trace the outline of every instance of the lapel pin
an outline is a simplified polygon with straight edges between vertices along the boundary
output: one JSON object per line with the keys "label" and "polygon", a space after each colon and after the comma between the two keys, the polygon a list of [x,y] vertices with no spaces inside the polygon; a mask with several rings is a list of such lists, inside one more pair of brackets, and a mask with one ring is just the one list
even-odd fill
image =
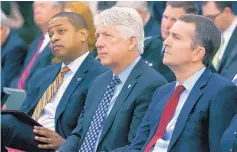
{"label": "lapel pin", "polygon": [[82,79],[79,77],[78,76],[77,81],[80,81]]}
{"label": "lapel pin", "polygon": [[128,87],[129,89],[131,86],[131,84],[129,84]]}
{"label": "lapel pin", "polygon": [[150,63],[147,65],[151,66],[154,64]]}

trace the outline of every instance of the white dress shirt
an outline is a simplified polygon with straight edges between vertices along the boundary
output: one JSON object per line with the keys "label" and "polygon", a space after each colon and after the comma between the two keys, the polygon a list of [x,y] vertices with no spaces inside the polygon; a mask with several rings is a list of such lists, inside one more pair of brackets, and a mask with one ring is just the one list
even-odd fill
{"label": "white dress shirt", "polygon": [[[185,90],[181,93],[178,104],[176,108],[175,112],[171,120],[168,124],[166,128],[166,131],[163,137],[163,138],[157,140],[157,141],[153,150],[150,151],[155,152],[167,152],[168,148],[172,135],[173,131],[175,127],[176,122],[181,111],[193,87],[196,83],[197,81],[203,73],[204,72],[206,68],[204,66],[202,69],[195,73],[190,77],[187,80],[186,79],[182,85],[185,87]],[[176,87],[181,83],[177,82],[176,82]]]}
{"label": "white dress shirt", "polygon": [[[116,100],[120,93],[129,75],[135,66],[138,62],[140,60],[141,56],[138,56],[134,61],[121,72],[120,71],[120,75],[119,73],[118,76],[121,81],[121,83],[115,87],[115,91],[108,108],[108,111],[106,115],[106,117],[107,119],[112,109],[114,104],[115,104]],[[96,152],[98,146],[99,140],[103,129],[103,125],[102,127],[99,134],[96,144],[94,151],[95,152]],[[114,74],[113,75],[114,77]]]}
{"label": "white dress shirt", "polygon": [[232,80],[235,84],[236,83],[237,86],[237,83],[233,81],[235,80],[236,82],[237,78],[237,73]]}
{"label": "white dress shirt", "polygon": [[234,31],[237,26],[237,18],[236,16],[233,22],[222,34],[224,39],[224,43],[222,49],[221,47],[221,51],[219,57],[219,61],[221,61],[223,57],[228,44],[231,37]]}
{"label": "white dress shirt", "polygon": [[60,86],[55,94],[52,98],[49,103],[47,103],[45,107],[42,111],[38,120],[39,123],[43,126],[52,130],[55,130],[55,116],[57,107],[64,93],[68,86],[74,75],[77,71],[80,66],[89,53],[90,52],[88,52],[76,59],[72,62],[70,64],[66,65],[63,62],[62,67],[62,69],[65,65],[71,70],[64,74],[64,75],[62,84]]}
{"label": "white dress shirt", "polygon": [[42,52],[48,44],[49,44],[50,40],[48,33],[47,32],[44,36],[44,39],[42,44],[39,50],[39,53],[43,53]]}

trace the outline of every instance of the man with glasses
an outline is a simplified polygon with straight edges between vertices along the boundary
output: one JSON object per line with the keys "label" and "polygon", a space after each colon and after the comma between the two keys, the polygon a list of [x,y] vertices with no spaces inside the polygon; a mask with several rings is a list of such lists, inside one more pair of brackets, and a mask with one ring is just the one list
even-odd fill
{"label": "man with glasses", "polygon": [[222,33],[222,43],[220,48],[216,54],[213,60],[212,65],[218,73],[222,73],[227,61],[227,59],[234,50],[235,49],[233,49],[236,44],[237,40],[237,16],[233,13],[232,8],[232,2],[226,1],[208,1],[202,3],[202,11],[204,16],[207,17],[212,20],[221,31]]}

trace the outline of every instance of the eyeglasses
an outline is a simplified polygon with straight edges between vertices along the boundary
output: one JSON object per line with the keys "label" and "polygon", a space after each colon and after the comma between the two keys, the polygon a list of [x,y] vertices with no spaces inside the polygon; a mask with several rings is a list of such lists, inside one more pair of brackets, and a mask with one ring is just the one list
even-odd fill
{"label": "eyeglasses", "polygon": [[223,11],[220,12],[214,15],[208,15],[204,17],[206,17],[213,21],[215,21],[216,18],[221,14],[222,14]]}

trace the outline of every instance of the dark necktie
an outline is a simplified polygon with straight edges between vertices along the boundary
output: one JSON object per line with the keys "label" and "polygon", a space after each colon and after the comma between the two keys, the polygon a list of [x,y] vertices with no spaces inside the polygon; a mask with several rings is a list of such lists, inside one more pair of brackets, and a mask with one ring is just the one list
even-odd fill
{"label": "dark necktie", "polygon": [[179,100],[181,94],[184,90],[185,89],[183,85],[178,85],[180,86],[177,86],[174,92],[171,97],[166,104],[162,113],[162,115],[156,131],[154,135],[150,141],[147,145],[144,151],[145,152],[149,152],[150,150],[156,142],[159,139],[163,137],[166,131],[166,128],[172,117],[175,111],[178,104]]}
{"label": "dark necktie", "polygon": [[91,152],[94,150],[96,142],[98,139],[99,134],[102,127],[103,122],[106,116],[106,114],[108,110],[109,105],[114,94],[115,88],[115,86],[119,84],[121,82],[118,76],[114,76],[107,87],[102,99],[94,115],[87,133],[85,138],[83,142],[79,151],[80,152]]}

